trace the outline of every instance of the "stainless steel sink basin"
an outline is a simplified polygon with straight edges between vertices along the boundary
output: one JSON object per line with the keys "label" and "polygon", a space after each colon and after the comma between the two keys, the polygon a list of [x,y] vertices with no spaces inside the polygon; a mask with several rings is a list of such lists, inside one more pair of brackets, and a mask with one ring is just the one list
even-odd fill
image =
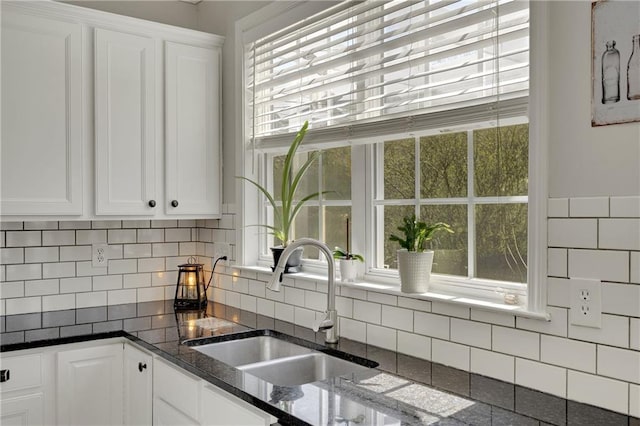
{"label": "stainless steel sink basin", "polygon": [[[368,372],[379,364],[372,361],[347,354],[271,330],[256,330],[225,336],[190,340],[183,343],[209,357],[214,358],[236,368],[243,372],[280,386],[294,386],[351,374]],[[349,361],[346,358],[356,362]]]}
{"label": "stainless steel sink basin", "polygon": [[242,339],[213,343],[197,346],[192,346],[192,348],[206,355],[219,360],[234,367],[293,356],[312,353],[313,349],[308,348],[298,345],[270,336],[257,336]]}
{"label": "stainless steel sink basin", "polygon": [[263,379],[273,384],[283,386],[293,386],[300,385],[339,376],[356,373],[361,373],[369,370],[369,368],[335,357],[317,352],[296,356],[257,363],[239,367],[240,370]]}

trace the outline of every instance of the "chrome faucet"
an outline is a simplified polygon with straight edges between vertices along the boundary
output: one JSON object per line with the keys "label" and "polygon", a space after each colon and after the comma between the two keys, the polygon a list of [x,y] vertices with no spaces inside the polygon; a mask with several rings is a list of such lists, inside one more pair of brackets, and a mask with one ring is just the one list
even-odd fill
{"label": "chrome faucet", "polygon": [[287,245],[281,255],[270,280],[267,284],[267,288],[273,291],[280,291],[283,274],[287,260],[293,251],[300,246],[308,245],[316,247],[325,255],[328,265],[328,278],[327,309],[319,320],[315,321],[312,328],[315,332],[320,331],[325,331],[325,343],[337,343],[339,338],[337,312],[335,306],[336,295],[335,294],[335,264],[332,253],[326,244],[314,239],[308,238],[300,238]]}

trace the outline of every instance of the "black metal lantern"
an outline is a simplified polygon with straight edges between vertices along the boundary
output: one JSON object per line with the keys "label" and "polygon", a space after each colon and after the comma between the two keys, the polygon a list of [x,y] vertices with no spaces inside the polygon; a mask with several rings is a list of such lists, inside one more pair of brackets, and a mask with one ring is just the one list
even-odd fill
{"label": "black metal lantern", "polygon": [[183,309],[201,309],[207,306],[207,298],[205,288],[204,279],[203,264],[196,263],[195,257],[190,257],[187,264],[178,265],[179,269],[174,304],[174,309],[178,310]]}

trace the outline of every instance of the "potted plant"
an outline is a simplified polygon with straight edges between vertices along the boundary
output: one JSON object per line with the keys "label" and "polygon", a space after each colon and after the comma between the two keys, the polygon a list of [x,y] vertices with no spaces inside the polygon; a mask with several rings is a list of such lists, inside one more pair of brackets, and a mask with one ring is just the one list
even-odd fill
{"label": "potted plant", "polygon": [[344,282],[354,282],[357,275],[357,262],[364,262],[364,256],[350,252],[350,236],[349,219],[347,216],[346,221],[346,233],[347,239],[346,250],[341,249],[340,247],[336,247],[333,251],[333,258],[339,260],[340,267],[341,279]]}
{"label": "potted plant", "polygon": [[409,293],[422,293],[427,291],[428,289],[433,261],[434,251],[426,249],[426,243],[431,240],[436,232],[445,231],[450,233],[454,232],[448,224],[441,222],[430,224],[423,222],[417,221],[414,214],[410,217],[404,217],[402,226],[397,228],[404,233],[404,238],[392,234],[389,240],[398,242],[401,248],[397,253],[401,285],[401,291]]}
{"label": "potted plant", "polygon": [[[271,247],[274,263],[273,270],[277,264],[281,254],[290,241],[290,235],[293,229],[295,218],[306,202],[327,192],[317,192],[299,196],[297,192],[303,177],[309,168],[319,156],[319,151],[312,152],[300,169],[294,170],[294,158],[307,132],[308,124],[306,120],[289,147],[283,166],[281,184],[281,205],[277,203],[274,195],[256,181],[246,177],[238,176],[254,185],[266,198],[273,209],[274,225],[259,225],[267,228],[274,237],[280,242],[279,246]],[[288,259],[284,272],[298,272],[300,268],[303,248],[299,248]]]}

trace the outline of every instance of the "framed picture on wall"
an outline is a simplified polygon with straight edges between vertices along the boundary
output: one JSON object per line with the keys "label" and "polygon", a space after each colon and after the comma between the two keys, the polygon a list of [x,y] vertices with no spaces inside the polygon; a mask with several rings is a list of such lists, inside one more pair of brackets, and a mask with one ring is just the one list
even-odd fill
{"label": "framed picture on wall", "polygon": [[610,0],[592,2],[592,126],[599,126],[640,121],[640,1]]}

